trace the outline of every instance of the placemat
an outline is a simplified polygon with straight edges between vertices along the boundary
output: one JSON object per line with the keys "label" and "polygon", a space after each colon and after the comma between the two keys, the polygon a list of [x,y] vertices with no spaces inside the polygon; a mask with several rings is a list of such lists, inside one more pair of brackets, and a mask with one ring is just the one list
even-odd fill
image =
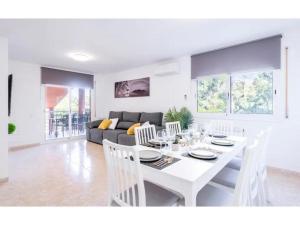
{"label": "placemat", "polygon": [[[149,166],[156,169],[161,170],[181,160],[181,159],[176,158],[174,157],[163,155],[162,158],[156,161],[152,162],[141,162],[141,164],[148,166]],[[169,159],[170,158],[171,158],[171,162],[165,163],[161,163],[159,162],[164,162],[164,161]]]}
{"label": "placemat", "polygon": [[[143,161],[139,162],[144,165],[149,166],[156,169],[161,170],[181,160],[182,159],[180,159],[173,157],[165,155],[162,155],[162,158],[156,161],[150,162],[141,162]],[[170,159],[168,158],[171,158],[171,162],[165,163],[161,163],[164,162],[166,160]],[[134,157],[130,156],[130,159],[133,160],[133,158]]]}
{"label": "placemat", "polygon": [[[160,145],[148,143],[143,143],[145,144],[140,144],[143,146],[152,148],[156,149],[160,149]],[[167,146],[167,144],[163,143],[162,146],[163,147]]]}

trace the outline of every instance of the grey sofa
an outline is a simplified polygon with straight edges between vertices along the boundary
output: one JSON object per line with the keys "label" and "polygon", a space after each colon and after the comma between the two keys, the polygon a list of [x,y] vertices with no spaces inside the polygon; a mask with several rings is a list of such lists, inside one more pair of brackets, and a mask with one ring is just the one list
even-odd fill
{"label": "grey sofa", "polygon": [[163,128],[162,125],[163,113],[159,112],[152,113],[142,112],[132,112],[120,111],[118,112],[114,111],[110,111],[109,118],[119,118],[118,125],[117,123],[116,129],[112,130],[108,129],[106,130],[102,130],[98,128],[102,120],[98,120],[87,123],[86,128],[86,137],[88,141],[96,143],[101,144],[104,139],[107,139],[112,142],[130,146],[135,145],[135,139],[134,135],[127,135],[127,129],[132,125],[136,123],[140,123],[142,124],[148,121],[152,124],[156,126],[156,130],[160,130]]}

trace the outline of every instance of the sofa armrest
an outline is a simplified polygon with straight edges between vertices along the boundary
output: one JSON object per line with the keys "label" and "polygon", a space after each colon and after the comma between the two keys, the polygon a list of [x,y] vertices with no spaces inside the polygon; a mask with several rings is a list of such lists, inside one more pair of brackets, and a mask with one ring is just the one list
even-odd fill
{"label": "sofa armrest", "polygon": [[94,128],[98,128],[100,124],[103,120],[103,119],[99,120],[92,121],[86,124],[86,127],[90,129]]}

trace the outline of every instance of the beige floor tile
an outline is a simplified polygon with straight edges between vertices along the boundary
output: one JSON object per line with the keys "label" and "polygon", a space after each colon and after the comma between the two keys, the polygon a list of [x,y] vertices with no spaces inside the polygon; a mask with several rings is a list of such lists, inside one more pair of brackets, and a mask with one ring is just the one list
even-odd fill
{"label": "beige floor tile", "polygon": [[[87,142],[83,140],[73,140],[75,141],[62,142],[42,145],[29,148],[11,151],[9,153],[9,181],[5,183],[0,183],[0,206],[105,206],[107,195],[107,181],[104,156],[102,146]],[[300,205],[300,180],[299,176],[287,174],[277,170],[269,170],[270,195],[271,205]]]}

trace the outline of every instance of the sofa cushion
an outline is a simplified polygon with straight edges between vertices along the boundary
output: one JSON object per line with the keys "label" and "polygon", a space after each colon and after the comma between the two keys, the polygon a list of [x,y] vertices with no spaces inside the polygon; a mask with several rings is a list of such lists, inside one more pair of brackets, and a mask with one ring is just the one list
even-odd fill
{"label": "sofa cushion", "polygon": [[108,119],[104,119],[100,124],[98,128],[101,129],[105,130],[109,128],[108,127],[112,124],[112,120]]}
{"label": "sofa cushion", "polygon": [[135,137],[134,135],[120,134],[118,137],[118,144],[124,145],[131,146],[135,145]]}
{"label": "sofa cushion", "polygon": [[117,143],[118,143],[118,136],[123,133],[125,133],[128,131],[120,129],[116,129],[114,130],[104,130],[103,133],[103,140],[106,139],[112,142]]}
{"label": "sofa cushion", "polygon": [[120,121],[117,126],[117,129],[125,129],[126,130],[130,128],[128,127],[130,127],[134,124],[136,123],[134,122]]}
{"label": "sofa cushion", "polygon": [[135,135],[135,128],[142,126],[139,124],[141,123],[136,123],[134,124],[127,130],[127,134],[130,135]]}
{"label": "sofa cushion", "polygon": [[91,141],[101,144],[102,144],[103,136],[103,130],[96,128],[92,128],[94,129],[90,129],[90,137]]}
{"label": "sofa cushion", "polygon": [[123,119],[123,112],[121,111],[110,111],[109,113],[109,117],[110,119],[114,118],[118,118],[119,120],[119,121]]}
{"label": "sofa cushion", "polygon": [[139,122],[140,118],[140,113],[138,112],[123,112],[123,121],[135,122]]}
{"label": "sofa cushion", "polygon": [[141,114],[140,121],[138,122],[143,123],[149,121],[151,125],[152,124],[157,125],[157,126],[161,126],[162,124],[163,113],[159,112],[150,113],[142,112]]}
{"label": "sofa cushion", "polygon": [[113,130],[116,129],[117,124],[119,120],[119,118],[112,118],[110,119],[112,122],[108,128],[109,129]]}

